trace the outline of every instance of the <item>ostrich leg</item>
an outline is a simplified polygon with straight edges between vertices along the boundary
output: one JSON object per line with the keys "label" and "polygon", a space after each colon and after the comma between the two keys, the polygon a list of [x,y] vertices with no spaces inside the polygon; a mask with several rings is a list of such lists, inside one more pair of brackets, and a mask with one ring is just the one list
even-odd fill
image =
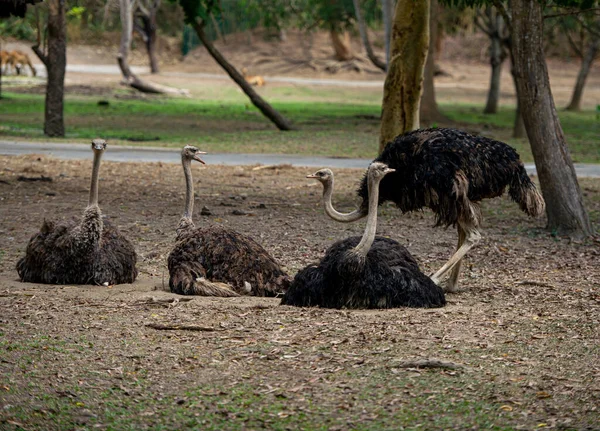
{"label": "ostrich leg", "polygon": [[[462,264],[464,257],[457,262],[452,271],[445,287],[448,292],[456,292],[458,288],[458,280]],[[458,238],[457,251],[464,244],[466,237],[466,233],[463,229],[459,223],[457,226]]]}
{"label": "ostrich leg", "polygon": [[[480,241],[481,235],[476,227],[472,225],[462,226],[459,225],[459,243],[460,245],[455,253],[436,273],[431,276],[432,281],[439,285],[440,280],[448,271],[453,270],[447,288],[451,292],[455,291],[457,286],[456,281],[454,277],[458,278],[458,274],[460,270],[461,259],[466,255],[468,251]],[[461,229],[465,238],[461,244]]]}

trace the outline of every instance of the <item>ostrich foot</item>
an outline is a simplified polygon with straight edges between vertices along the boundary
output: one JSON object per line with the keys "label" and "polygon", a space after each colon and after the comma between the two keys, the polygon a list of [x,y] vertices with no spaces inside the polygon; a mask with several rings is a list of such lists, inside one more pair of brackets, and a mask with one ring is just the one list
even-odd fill
{"label": "ostrich foot", "polygon": [[463,290],[458,287],[458,284],[457,280],[452,280],[452,277],[444,281],[441,280],[433,274],[429,276],[432,281],[437,285],[441,287],[446,293],[456,293],[461,291]]}

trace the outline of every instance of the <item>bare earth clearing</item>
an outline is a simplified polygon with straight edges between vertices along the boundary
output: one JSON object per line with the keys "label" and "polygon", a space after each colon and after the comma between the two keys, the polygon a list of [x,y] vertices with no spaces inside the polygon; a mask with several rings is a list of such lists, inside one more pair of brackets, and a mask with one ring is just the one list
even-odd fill
{"label": "bare earth clearing", "polygon": [[[530,220],[507,198],[484,202],[484,238],[468,257],[461,293],[450,295],[445,309],[366,311],[307,309],[279,306],[278,299],[178,297],[162,289],[168,278],[166,263],[183,203],[184,179],[178,165],[104,163],[101,170],[100,204],[107,217],[132,239],[139,253],[140,278],[134,284],[108,287],[52,286],[19,283],[14,267],[30,236],[38,230],[44,217],[58,219],[80,215],[87,201],[91,162],[70,162],[34,156],[0,158],[0,429],[180,429],[195,426],[199,429],[532,429],[536,428],[598,429],[600,398],[600,294],[599,241],[579,243],[554,238],[543,230],[544,220]],[[326,247],[336,240],[362,233],[363,224],[341,225],[326,218],[320,205],[321,186],[303,177],[311,171],[292,168],[254,169],[193,166],[197,183],[196,224],[222,223],[254,237],[292,272],[321,257]],[[433,217],[428,212],[402,215],[392,206],[382,206],[378,233],[405,243],[427,272],[438,268],[455,248],[456,232],[432,227]],[[341,169],[337,174],[336,205],[347,209],[354,204],[353,191],[362,171]],[[596,227],[600,220],[600,181],[582,180],[586,203]],[[458,368],[405,368],[404,360],[435,358],[456,363]],[[149,324],[201,326],[203,331],[153,329]],[[18,176],[53,178],[52,182],[18,182]],[[204,204],[213,212],[211,216],[198,215]],[[247,215],[232,215],[237,208]]]}

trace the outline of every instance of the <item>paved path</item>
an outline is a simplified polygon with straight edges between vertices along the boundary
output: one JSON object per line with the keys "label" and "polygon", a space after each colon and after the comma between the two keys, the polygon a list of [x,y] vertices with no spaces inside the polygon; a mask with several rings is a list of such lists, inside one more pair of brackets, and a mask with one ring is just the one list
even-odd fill
{"label": "paved path", "polygon": [[[360,168],[366,168],[372,159],[360,159],[325,157],[317,157],[281,154],[244,154],[222,153],[220,154],[208,154],[202,157],[208,164],[227,165],[248,165],[261,164],[265,165],[280,164],[289,164],[300,167]],[[15,141],[0,140],[0,155],[44,154],[64,159],[90,159],[90,148],[88,144],[15,142]],[[172,149],[148,147],[120,146],[115,146],[110,147],[103,157],[104,160],[127,162],[153,162],[180,163],[180,154],[178,149]],[[587,177],[600,178],[600,165],[594,164],[575,164],[576,172],[579,177]],[[526,164],[527,171],[531,174],[536,174],[535,166],[531,164]]]}

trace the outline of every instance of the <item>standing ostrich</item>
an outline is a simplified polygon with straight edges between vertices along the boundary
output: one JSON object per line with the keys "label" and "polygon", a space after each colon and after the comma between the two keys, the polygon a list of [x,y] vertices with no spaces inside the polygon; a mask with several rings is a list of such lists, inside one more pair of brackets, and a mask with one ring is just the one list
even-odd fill
{"label": "standing ostrich", "polygon": [[17,270],[21,281],[52,284],[87,284],[98,285],[131,283],[137,278],[136,253],[132,243],[120,233],[117,228],[102,220],[102,214],[98,204],[98,178],[101,158],[107,143],[101,139],[94,139],[91,146],[94,156],[89,202],[80,223],[71,222],[58,224],[44,220],[41,230],[31,238],[27,246],[25,255],[17,262]]}
{"label": "standing ostrich", "polygon": [[318,306],[330,308],[389,308],[402,306],[415,307],[442,307],[445,303],[445,297],[442,289],[420,271],[417,263],[405,247],[393,240],[376,236],[376,231],[379,183],[385,175],[394,171],[382,163],[375,162],[370,165],[367,175],[367,185],[369,192],[368,219],[363,237],[351,237],[337,242],[329,248],[319,265],[310,265],[298,272],[292,284],[282,300],[282,304],[300,306]]}
{"label": "standing ostrich", "polygon": [[199,155],[204,153],[192,146],[185,146],[181,153],[182,163],[186,181],[186,196],[184,213],[180,220],[177,230],[177,244],[168,256],[169,284],[171,291],[179,294],[227,297],[249,294],[256,296],[275,296],[285,292],[291,280],[275,260],[255,241],[233,230],[220,226],[212,226],[204,228],[196,228],[192,220],[194,194],[191,167],[191,161],[195,160],[205,164]]}
{"label": "standing ostrich", "polygon": [[[458,289],[458,278],[463,257],[481,238],[479,230],[482,218],[478,202],[483,199],[501,196],[507,187],[509,196],[519,205],[520,209],[530,216],[538,216],[543,213],[545,205],[542,197],[529,177],[516,151],[505,143],[481,136],[475,136],[459,130],[447,128],[438,128],[413,131],[396,137],[375,160],[386,164],[396,171],[383,179],[380,187],[379,204],[389,200],[394,202],[404,213],[428,207],[436,214],[436,226],[456,226],[458,231],[458,243],[456,253],[431,277],[438,285],[441,278],[451,271],[446,287],[447,291],[454,292]],[[334,185],[332,172],[326,168],[307,177],[318,179],[324,186],[324,203],[326,213],[335,220],[342,222],[351,222],[366,216],[368,211],[369,192],[366,175],[362,180],[358,193],[363,202],[358,209],[349,213],[340,213],[333,208],[331,201]]]}

